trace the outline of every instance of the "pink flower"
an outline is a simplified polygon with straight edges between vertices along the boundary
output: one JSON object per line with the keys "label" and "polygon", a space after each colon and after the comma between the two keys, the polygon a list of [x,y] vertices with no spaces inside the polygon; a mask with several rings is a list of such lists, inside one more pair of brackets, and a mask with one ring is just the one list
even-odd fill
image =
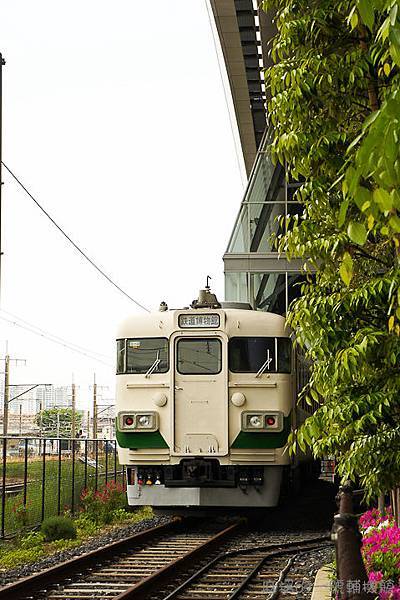
{"label": "pink flower", "polygon": [[369,581],[378,582],[382,580],[383,578],[383,573],[380,571],[376,571],[378,572],[371,571],[368,576],[369,577]]}

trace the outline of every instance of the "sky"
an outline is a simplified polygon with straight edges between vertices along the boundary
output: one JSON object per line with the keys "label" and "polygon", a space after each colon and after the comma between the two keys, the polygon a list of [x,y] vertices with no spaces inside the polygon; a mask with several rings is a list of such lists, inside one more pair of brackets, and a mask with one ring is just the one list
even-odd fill
{"label": "sky", "polygon": [[[3,0],[0,24],[0,50],[7,63],[3,70],[3,160],[64,231],[123,289],[147,308],[156,308],[163,299],[172,307],[186,306],[204,286],[207,274],[219,298],[223,298],[223,257],[243,193],[244,170],[238,145],[230,96],[227,103],[219,63],[205,0],[174,0],[156,5],[135,0],[118,0],[112,3],[101,0]],[[102,278],[65,239],[3,168],[2,263],[0,327],[0,358],[7,350],[12,358],[26,359],[26,363],[11,363],[11,383],[50,383],[67,386],[73,378],[78,388],[78,406],[86,409],[91,401],[90,385],[95,372],[98,385],[108,386],[102,391],[105,402],[114,395],[115,330],[125,316],[142,311]]]}

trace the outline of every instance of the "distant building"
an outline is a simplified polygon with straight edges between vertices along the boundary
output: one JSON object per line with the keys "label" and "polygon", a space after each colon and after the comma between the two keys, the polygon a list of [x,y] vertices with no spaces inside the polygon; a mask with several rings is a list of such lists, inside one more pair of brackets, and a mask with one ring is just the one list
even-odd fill
{"label": "distant building", "polygon": [[54,408],[66,408],[71,406],[71,392],[69,386],[62,386],[58,387],[50,386],[44,387],[38,387],[36,393],[36,397],[38,401],[39,405],[39,411],[42,407],[42,410]]}

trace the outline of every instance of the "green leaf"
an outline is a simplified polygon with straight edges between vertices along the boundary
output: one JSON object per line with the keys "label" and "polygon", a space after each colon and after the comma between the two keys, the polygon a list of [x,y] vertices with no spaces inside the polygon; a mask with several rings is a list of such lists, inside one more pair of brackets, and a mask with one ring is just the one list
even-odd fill
{"label": "green leaf", "polygon": [[344,199],[341,205],[339,210],[338,221],[338,226],[341,227],[345,221],[346,215],[350,200],[351,199],[347,198],[345,199]]}
{"label": "green leaf", "polygon": [[344,283],[345,283],[348,287],[350,283],[353,276],[353,261],[349,253],[346,252],[344,255],[343,260],[340,266],[339,271],[340,276]]}
{"label": "green leaf", "polygon": [[359,245],[364,245],[366,241],[367,237],[367,231],[364,224],[351,221],[348,226],[347,231],[349,236],[352,241]]}
{"label": "green leaf", "polygon": [[360,14],[363,21],[367,26],[370,31],[372,31],[374,23],[374,8],[371,0],[358,0],[357,5]]}
{"label": "green leaf", "polygon": [[378,188],[373,191],[373,198],[376,203],[380,207],[382,211],[390,211],[393,207],[393,200],[394,200],[386,190],[382,188]]}
{"label": "green leaf", "polygon": [[366,188],[362,186],[357,186],[357,187],[354,193],[354,200],[358,208],[362,211],[363,211],[363,207],[365,206],[366,202],[370,202],[371,198],[371,192]]}
{"label": "green leaf", "polygon": [[391,227],[396,233],[400,233],[400,218],[396,215],[390,216],[389,223]]}
{"label": "green leaf", "polygon": [[356,12],[354,12],[351,17],[350,19],[351,29],[353,30],[357,27],[358,23],[358,16]]}

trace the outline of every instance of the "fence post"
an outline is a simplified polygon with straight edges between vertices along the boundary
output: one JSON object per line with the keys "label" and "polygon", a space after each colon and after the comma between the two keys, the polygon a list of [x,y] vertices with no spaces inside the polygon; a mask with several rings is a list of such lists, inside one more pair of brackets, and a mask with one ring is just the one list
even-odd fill
{"label": "fence post", "polygon": [[87,478],[88,472],[87,468],[88,464],[88,441],[89,440],[85,439],[84,444],[84,454],[85,458],[84,465],[84,488],[86,491],[87,487]]}
{"label": "fence post", "polygon": [[62,471],[62,445],[61,440],[62,439],[58,438],[58,466],[57,489],[57,515],[61,515],[61,491]]}
{"label": "fence post", "polygon": [[46,438],[43,438],[43,447],[42,445],[43,451],[42,473],[42,498],[41,517],[41,521],[45,520],[44,519],[45,513],[45,492],[46,470]]}
{"label": "fence post", "polygon": [[5,525],[6,491],[6,483],[7,449],[7,438],[3,437],[3,449],[2,455],[3,459],[2,472],[2,492],[1,505],[2,509],[1,520],[1,538],[5,538]]}
{"label": "fence post", "polygon": [[96,493],[98,489],[98,462],[99,458],[98,445],[98,439],[96,439],[95,442],[95,489]]}
{"label": "fence post", "polygon": [[108,479],[108,445],[109,443],[107,439],[104,443],[105,453],[105,482],[107,485]]}
{"label": "fence post", "polygon": [[358,526],[358,520],[357,516],[353,514],[353,502],[351,485],[348,483],[340,487],[337,499],[339,500],[339,513],[335,515],[332,531],[332,539],[335,543],[336,549],[336,559],[339,587],[339,597],[343,600],[373,600],[377,595],[368,591],[367,588],[368,579],[361,553],[361,536]]}
{"label": "fence post", "polygon": [[114,443],[113,449],[114,463],[114,482],[117,483],[117,445],[116,447],[117,442],[115,440]]}
{"label": "fence post", "polygon": [[72,441],[72,449],[71,458],[72,462],[71,469],[71,478],[72,482],[71,483],[72,490],[71,491],[71,511],[72,515],[74,514],[75,506],[75,444],[76,440],[74,438]]}
{"label": "fence post", "polygon": [[28,464],[28,438],[25,438],[24,447],[24,477],[23,498],[23,504],[25,508],[27,504],[27,486]]}

